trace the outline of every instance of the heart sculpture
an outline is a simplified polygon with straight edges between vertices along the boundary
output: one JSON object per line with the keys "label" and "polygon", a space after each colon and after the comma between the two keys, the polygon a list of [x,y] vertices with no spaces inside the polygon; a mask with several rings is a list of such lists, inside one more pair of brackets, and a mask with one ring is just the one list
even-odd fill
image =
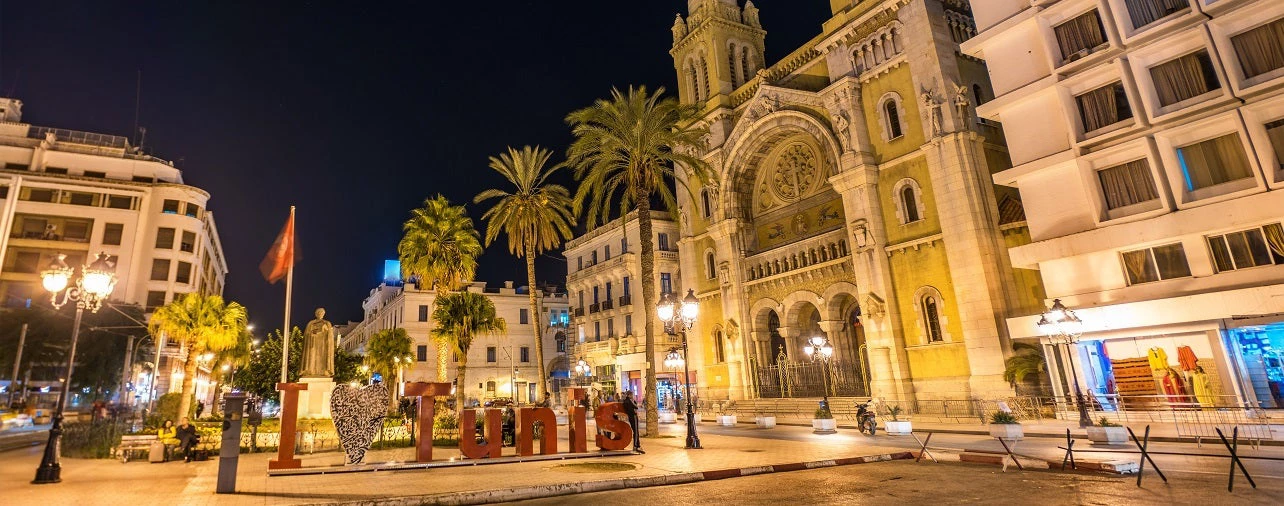
{"label": "heart sculpture", "polygon": [[388,390],[381,382],[359,388],[354,388],[347,385],[338,385],[333,391],[331,399],[331,414],[341,445],[347,456],[347,465],[361,464],[373,441],[387,410],[389,395]]}

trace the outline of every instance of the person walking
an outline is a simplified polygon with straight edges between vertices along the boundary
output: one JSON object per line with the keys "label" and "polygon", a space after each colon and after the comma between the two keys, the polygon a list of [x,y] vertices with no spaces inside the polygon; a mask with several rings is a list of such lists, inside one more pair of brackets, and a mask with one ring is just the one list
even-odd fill
{"label": "person walking", "polygon": [[192,455],[192,449],[199,440],[199,436],[194,425],[189,422],[188,418],[184,417],[180,419],[180,423],[176,431],[176,437],[180,444],[185,463],[191,461]]}
{"label": "person walking", "polygon": [[629,424],[632,427],[634,452],[642,454],[646,454],[640,446],[640,434],[637,411],[639,407],[634,401],[632,392],[626,391],[622,394],[623,399],[622,402]]}

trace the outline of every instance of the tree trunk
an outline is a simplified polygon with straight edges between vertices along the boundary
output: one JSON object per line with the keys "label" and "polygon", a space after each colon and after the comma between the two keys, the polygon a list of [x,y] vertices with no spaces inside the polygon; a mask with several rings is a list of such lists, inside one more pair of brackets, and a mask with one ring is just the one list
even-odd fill
{"label": "tree trunk", "polygon": [[437,351],[436,355],[437,365],[437,382],[448,382],[448,369],[450,354],[449,346],[445,343],[437,342]]}
{"label": "tree trunk", "polygon": [[457,365],[456,405],[457,412],[461,412],[465,405],[466,395],[466,360],[460,360]]}
{"label": "tree trunk", "polygon": [[654,314],[652,308],[657,300],[656,294],[654,260],[655,260],[653,231],[650,216],[650,207],[649,194],[638,199],[637,204],[640,238],[642,298],[640,305],[635,307],[640,308],[644,319],[646,369],[645,374],[645,392],[642,392],[645,402],[646,437],[651,438],[659,437],[659,426],[656,394],[657,390],[657,382],[655,364]]}
{"label": "tree trunk", "polygon": [[180,419],[187,416],[193,403],[194,391],[194,379],[197,369],[199,355],[194,346],[189,345],[184,370],[183,379],[181,383],[181,397],[178,412],[176,416]]}
{"label": "tree trunk", "polygon": [[539,298],[536,285],[534,254],[533,247],[527,245],[524,252],[526,257],[528,281],[528,288],[532,317],[531,322],[534,327],[535,345],[535,353],[537,364],[538,384],[537,399],[540,403],[545,401],[545,394],[548,390],[548,377],[546,373],[544,356],[543,352],[541,314],[539,304]]}

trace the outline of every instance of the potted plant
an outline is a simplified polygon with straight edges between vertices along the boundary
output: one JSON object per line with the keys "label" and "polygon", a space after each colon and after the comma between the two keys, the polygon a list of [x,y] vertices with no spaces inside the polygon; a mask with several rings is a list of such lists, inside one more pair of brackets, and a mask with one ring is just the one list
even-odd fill
{"label": "potted plant", "polygon": [[762,428],[773,428],[776,424],[776,417],[767,415],[760,415],[755,417],[755,423],[757,427]]}
{"label": "potted plant", "polygon": [[1126,428],[1118,424],[1112,423],[1105,417],[1101,417],[1097,426],[1090,426],[1086,428],[1089,440],[1095,445],[1111,445],[1126,444],[1128,441],[1128,433]]}
{"label": "potted plant", "polygon": [[728,414],[724,411],[716,416],[716,421],[718,425],[730,427],[736,425],[737,421],[736,415],[732,414]]}
{"label": "potted plant", "polygon": [[912,423],[908,420],[903,421],[899,420],[899,416],[902,412],[901,406],[893,406],[888,410],[891,420],[885,422],[884,431],[890,435],[909,435],[912,431]]}
{"label": "potted plant", "polygon": [[1006,441],[1018,441],[1024,438],[1023,429],[1016,417],[1012,413],[1000,411],[992,414],[990,419],[989,432],[991,436],[1002,439]]}
{"label": "potted plant", "polygon": [[673,411],[664,410],[659,412],[659,423],[670,424],[676,423],[677,419],[677,413]]}
{"label": "potted plant", "polygon": [[817,434],[831,434],[836,433],[836,423],[828,406],[822,404],[815,412],[812,421],[813,432]]}

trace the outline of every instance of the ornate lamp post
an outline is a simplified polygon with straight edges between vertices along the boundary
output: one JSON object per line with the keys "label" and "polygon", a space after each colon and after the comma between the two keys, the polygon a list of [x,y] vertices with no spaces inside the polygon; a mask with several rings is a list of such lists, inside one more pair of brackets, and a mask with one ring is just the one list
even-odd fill
{"label": "ornate lamp post", "polygon": [[74,270],[65,263],[66,255],[60,253],[49,267],[41,273],[43,287],[51,293],[51,302],[56,311],[70,301],[76,301],[76,310],[74,318],[65,379],[53,419],[47,444],[33,484],[60,483],[60,439],[63,432],[62,426],[63,416],[69,398],[74,369],[75,356],[81,320],[85,308],[96,314],[103,302],[111,293],[117,280],[114,271],[114,265],[108,261],[108,255],[100,253],[93,262],[81,268],[81,277],[71,284]]}
{"label": "ornate lamp post", "polygon": [[[1054,299],[1054,305],[1041,315],[1041,319],[1037,324],[1040,331],[1054,339],[1054,344],[1064,345],[1068,351],[1071,346],[1077,343],[1079,338],[1082,334],[1083,323],[1074,312],[1063,305],[1060,299]],[[1073,376],[1073,382],[1077,407],[1079,412],[1079,427],[1087,427],[1093,425],[1087,410],[1087,405],[1079,383],[1077,372],[1072,358],[1070,363],[1066,364]]]}
{"label": "ornate lamp post", "polygon": [[674,294],[665,294],[657,305],[657,312],[660,319],[664,324],[665,332],[671,335],[681,334],[682,340],[682,355],[686,404],[687,432],[686,449],[702,449],[696,430],[693,406],[691,398],[689,368],[686,359],[688,351],[687,333],[693,326],[699,311],[698,300],[694,295],[693,289],[689,289],[687,295],[681,300],[680,307]]}
{"label": "ornate lamp post", "polygon": [[818,335],[810,338],[808,342],[803,349],[806,355],[814,362],[818,362],[822,364],[822,382],[824,390],[823,397],[823,403],[826,409],[829,409],[828,395],[829,391],[828,372],[829,361],[832,357],[834,351],[827,338],[823,336]]}
{"label": "ornate lamp post", "polygon": [[574,367],[574,374],[580,379],[579,382],[581,386],[587,385],[587,378],[592,375],[592,367],[586,360],[580,359]]}

